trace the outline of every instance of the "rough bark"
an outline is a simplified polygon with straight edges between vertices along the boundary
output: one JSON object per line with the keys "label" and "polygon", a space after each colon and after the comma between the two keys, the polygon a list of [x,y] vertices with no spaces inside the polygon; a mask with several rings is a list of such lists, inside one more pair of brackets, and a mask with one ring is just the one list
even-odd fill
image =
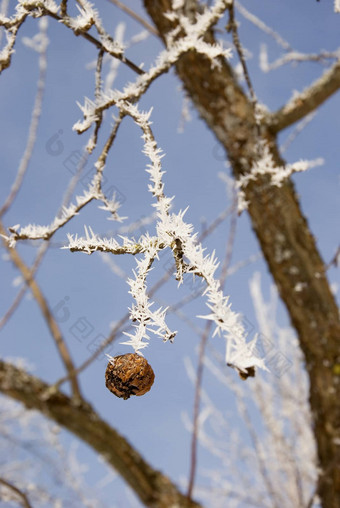
{"label": "rough bark", "polygon": [[[267,177],[261,177],[247,186],[245,192],[252,224],[270,270],[289,313],[291,321],[297,332],[310,380],[310,401],[320,469],[318,491],[323,508],[340,508],[340,399],[339,395],[340,381],[339,371],[340,357],[340,326],[338,309],[326,277],[324,263],[317,249],[315,240],[302,213],[293,185],[290,180],[280,188],[270,185]],[[193,50],[182,56],[176,67],[177,73],[202,118],[210,128],[224,148],[231,163],[235,178],[248,172],[256,160],[260,131],[255,122],[252,104],[238,84],[230,66],[224,61],[219,69],[212,69],[209,60]],[[171,0],[144,0],[145,6],[163,39],[165,35],[173,26],[163,13],[171,10]],[[270,130],[265,118],[260,128],[261,138],[269,143],[273,157],[278,163],[282,164],[275,137],[278,128],[271,116],[269,124],[275,125],[275,132]],[[214,35],[211,31],[206,38],[214,43]],[[295,291],[298,283],[302,291]],[[290,110],[290,120],[294,117]]]}
{"label": "rough bark", "polygon": [[168,478],[160,472],[152,468],[130,444],[122,436],[103,420],[97,414],[89,404],[79,404],[59,391],[53,389],[38,378],[31,375],[26,372],[0,360],[0,391],[25,405],[29,409],[35,409],[65,428],[87,444],[100,454],[104,456],[106,460],[124,479],[131,487],[145,505],[154,508],[200,508],[199,504],[187,499]]}

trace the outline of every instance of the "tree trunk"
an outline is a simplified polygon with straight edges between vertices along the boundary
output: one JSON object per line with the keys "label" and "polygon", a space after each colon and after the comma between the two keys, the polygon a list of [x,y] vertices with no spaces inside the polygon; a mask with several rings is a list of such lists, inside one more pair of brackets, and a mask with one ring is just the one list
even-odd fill
{"label": "tree trunk", "polygon": [[[273,277],[298,335],[310,381],[310,401],[320,469],[318,491],[323,508],[340,508],[340,501],[340,325],[338,309],[326,277],[325,268],[306,220],[301,211],[292,183],[288,181],[280,188],[272,186],[268,177],[259,177],[245,188],[245,193],[252,224]],[[224,148],[231,163],[235,179],[249,172],[257,158],[259,143],[265,140],[269,145],[273,158],[278,164],[282,164],[274,135],[264,117],[260,129],[255,122],[253,106],[238,84],[231,68],[226,61],[221,62],[221,67],[212,69],[208,59],[192,50],[181,57],[176,66],[177,73],[198,111]],[[145,7],[153,20],[164,42],[166,33],[175,26],[163,14],[171,9],[171,0],[144,0]],[[212,31],[207,34],[207,40],[214,43],[214,36]],[[191,12],[195,3],[190,1]]]}

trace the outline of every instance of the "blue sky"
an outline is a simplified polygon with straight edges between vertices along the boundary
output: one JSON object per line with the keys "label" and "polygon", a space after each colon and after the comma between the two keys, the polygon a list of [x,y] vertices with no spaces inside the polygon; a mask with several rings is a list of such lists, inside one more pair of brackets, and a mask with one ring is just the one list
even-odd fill
{"label": "blue sky", "polygon": [[[199,339],[192,329],[174,315],[169,315],[169,325],[179,331],[173,345],[153,337],[145,354],[155,371],[156,381],[148,396],[123,401],[112,396],[104,386],[105,359],[95,361],[80,377],[84,392],[102,416],[127,437],[153,466],[165,472],[175,481],[188,476],[190,435],[184,428],[180,414],[192,411],[193,389],[184,365],[184,358],[189,356],[196,363]],[[87,135],[79,136],[72,131],[72,126],[82,115],[75,102],[94,97],[94,73],[85,66],[97,56],[90,45],[53,20],[49,20],[49,39],[46,90],[36,146],[23,186],[14,204],[5,217],[5,225],[48,224],[53,220],[70,178],[70,157],[86,145]],[[56,309],[56,315],[77,366],[86,359],[96,338],[107,335],[112,324],[120,319],[132,303],[126,282],[113,273],[100,255],[88,256],[59,249],[66,241],[66,232],[83,235],[84,225],[90,225],[96,233],[111,235],[117,233],[117,227],[96,204],[91,204],[55,236],[37,277],[51,307]],[[199,232],[231,203],[218,172],[229,172],[213,136],[190,105],[191,121],[184,124],[184,131],[179,133],[183,96],[180,83],[172,70],[152,85],[141,101],[142,110],[153,106],[152,125],[158,145],[164,150],[165,188],[167,195],[174,196],[174,211],[189,207],[186,218]],[[293,177],[305,213],[324,259],[329,262],[339,244],[339,95],[337,94],[320,108],[316,116],[284,154],[287,162],[324,157],[325,165]],[[37,33],[37,20],[30,19],[21,29],[11,67],[1,74],[0,85],[1,130],[0,147],[2,164],[0,194],[1,204],[7,196],[25,146],[38,74],[37,55],[20,41],[21,37]],[[307,0],[278,2],[248,0],[243,4],[283,36],[297,52],[314,52],[337,49],[340,17],[333,12],[332,2]],[[146,157],[141,153],[142,143],[139,129],[128,119],[122,127],[106,164],[107,187],[116,187],[122,203],[121,215],[129,217],[127,224],[152,214],[152,198],[147,190]],[[295,90],[300,91],[325,70],[319,63],[287,65],[268,74],[262,73],[258,65],[260,44],[267,43],[270,61],[282,54],[273,41],[237,14],[240,25],[240,38],[249,53],[248,64],[255,91],[260,101],[273,110],[283,105]],[[26,295],[14,317],[1,332],[1,356],[18,356],[26,358],[35,365],[35,373],[51,383],[63,375],[61,363],[35,301]],[[241,313],[257,328],[248,280],[256,270],[261,273],[264,293],[267,297],[272,279],[263,260],[259,259],[228,278],[226,286],[234,310]],[[260,251],[247,214],[243,213],[238,220],[231,264],[244,260]],[[96,3],[107,30],[114,31],[119,21],[126,23],[126,40],[140,30],[139,26],[107,1],[101,0]],[[19,274],[3,255],[0,274],[2,285],[0,315],[5,313],[19,289],[12,283]],[[127,56],[136,63],[144,62],[147,68],[162,47],[152,35],[147,40],[128,49]],[[180,289],[173,279],[157,293],[157,300],[164,305],[172,305],[190,294],[193,286],[186,284]],[[215,250],[219,258],[223,259],[231,222],[228,218],[204,243],[209,251]],[[230,393],[207,374],[206,384],[223,408],[232,403]],[[89,484],[103,474],[94,454],[85,446],[80,446],[80,456],[90,465]],[[204,302],[200,298],[181,309],[200,328],[205,324],[194,316],[206,313]],[[109,488],[100,493],[104,500],[122,504],[126,494],[119,480],[113,494]],[[29,264],[34,259],[38,244],[27,243],[18,246],[19,252]],[[121,65],[115,86],[119,88],[135,76]],[[135,266],[135,259],[125,257],[114,260],[128,275]],[[164,273],[167,253],[149,277],[155,282]],[[214,461],[205,451],[200,450],[200,464],[208,470]],[[130,352],[119,339],[110,350],[111,354]],[[279,318],[283,326],[290,325],[285,309],[280,305]],[[339,284],[339,271],[331,267],[329,274],[332,283]],[[98,144],[103,145],[110,123],[108,116]],[[141,3],[129,1],[129,5],[145,16]],[[98,149],[88,162],[85,173],[93,167]],[[214,346],[222,352],[224,344],[215,337]],[[56,154],[52,141],[57,134],[60,144]],[[63,302],[67,308],[66,314],[57,313]],[[290,133],[287,129],[279,138],[282,143]],[[76,190],[80,194],[84,188],[81,181]],[[81,326],[87,327],[85,332],[79,332]],[[238,63],[235,55],[230,63]],[[154,223],[148,226],[153,233]]]}

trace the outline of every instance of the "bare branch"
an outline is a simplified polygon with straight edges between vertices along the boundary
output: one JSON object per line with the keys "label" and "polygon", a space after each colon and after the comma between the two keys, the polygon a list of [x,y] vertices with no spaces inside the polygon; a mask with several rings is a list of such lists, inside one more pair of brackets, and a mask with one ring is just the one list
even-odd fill
{"label": "bare branch", "polygon": [[169,37],[167,42],[170,50],[161,52],[157,59],[156,64],[151,66],[149,70],[138,77],[135,83],[131,83],[121,92],[116,90],[105,96],[99,105],[94,105],[87,100],[82,108],[84,116],[83,121],[79,121],[72,127],[80,134],[85,132],[102,112],[119,103],[122,110],[124,106],[124,102],[136,103],[147,90],[154,81],[169,70],[179,59],[182,55],[195,49],[195,50],[208,58],[212,65],[216,63],[216,59],[220,57],[225,58],[230,58],[232,52],[228,49],[224,49],[220,44],[209,45],[203,39],[204,34],[214,25],[223,14],[227,5],[219,5],[218,8],[212,9],[209,16],[206,17],[203,22],[191,25],[187,32],[178,40],[176,29],[173,33],[168,34]]}
{"label": "bare branch", "polygon": [[298,123],[297,124],[284,142],[280,147],[281,153],[284,153],[288,148],[305,128],[315,117],[317,113],[316,110],[305,117]]}
{"label": "bare branch", "polygon": [[336,267],[339,265],[340,259],[340,245],[339,245],[334,255],[327,265],[326,264],[325,270],[327,270],[332,266]]}
{"label": "bare branch", "polygon": [[190,462],[189,479],[187,493],[188,498],[191,499],[193,494],[194,484],[196,475],[197,463],[197,450],[199,426],[200,401],[201,395],[201,390],[203,378],[204,360],[205,352],[211,329],[212,323],[208,321],[202,333],[199,349],[199,354],[195,386],[194,406],[193,415],[193,425],[191,441],[191,453]]}
{"label": "bare branch", "polygon": [[267,120],[267,124],[272,133],[277,133],[301,119],[316,109],[340,88],[340,59],[335,64],[310,86],[300,93],[295,96],[284,106],[276,112],[269,114]]}
{"label": "bare branch", "polygon": [[2,231],[3,237],[7,239],[8,244],[13,247],[17,241],[30,239],[31,240],[38,240],[40,239],[47,240],[51,239],[56,232],[78,214],[81,209],[96,198],[93,187],[89,191],[84,192],[83,196],[77,198],[77,204],[68,206],[63,209],[62,214],[59,214],[49,226],[41,226],[29,225],[17,230],[15,226],[9,228],[11,235],[7,237],[5,230]]}
{"label": "bare branch", "polygon": [[0,484],[4,485],[6,487],[14,493],[17,498],[20,498],[21,503],[24,508],[32,508],[32,507],[26,494],[12,483],[8,481],[3,478],[0,478]]}
{"label": "bare branch", "polygon": [[127,6],[122,2],[118,0],[110,0],[108,1],[115,5],[124,12],[128,14],[130,17],[134,19],[143,26],[152,34],[156,36],[160,36],[157,30],[149,23],[140,16],[132,9]]}
{"label": "bare branch", "polygon": [[326,60],[339,60],[339,50],[332,52],[328,52],[324,51],[317,54],[309,53],[303,53],[293,50],[285,54],[277,59],[271,63],[268,63],[268,59],[266,46],[262,44],[260,54],[260,67],[263,72],[268,72],[276,69],[284,65],[289,64],[295,64],[303,62],[316,62],[320,63],[324,65],[328,65]]}
{"label": "bare branch", "polygon": [[[62,205],[57,215],[58,217],[63,211],[64,207],[68,206],[75,188],[79,179],[81,173],[84,168],[86,162],[86,158],[84,156],[80,161],[75,174],[74,174],[66,191],[63,200]],[[17,309],[29,286],[25,284],[20,290],[9,308],[4,315],[0,320],[0,331]],[[49,239],[43,243],[38,251],[38,253],[30,270],[30,278],[33,279],[50,245]]]}
{"label": "bare branch", "polygon": [[[70,374],[70,380],[74,397],[80,401],[82,398],[80,390],[76,376],[71,374],[74,370],[73,362],[68,349],[61,332],[60,328],[55,320],[46,300],[40,288],[37,283],[32,277],[31,271],[23,261],[16,250],[9,247],[7,242],[3,240],[4,245],[11,258],[12,261],[19,270],[27,285],[29,286],[47,324],[55,343],[62,361],[66,369]],[[1,221],[0,224],[0,234],[4,236],[5,231]]]}
{"label": "bare branch", "polygon": [[46,27],[42,26],[41,30],[41,34],[43,38],[43,44],[42,42],[39,58],[39,75],[37,85],[37,91],[33,108],[26,146],[22,157],[19,166],[16,178],[13,184],[9,195],[0,210],[0,218],[5,214],[13,202],[21,186],[28,166],[32,155],[36,140],[37,133],[42,107],[42,103],[45,86],[47,59],[47,55],[46,53],[48,40],[46,34]]}
{"label": "bare branch", "polygon": [[[115,58],[116,58],[126,65],[137,74],[142,75],[144,74],[144,71],[130,60],[123,54],[116,52],[111,51],[106,47],[97,39],[93,36],[87,32],[83,31],[78,31],[80,32],[75,35],[79,35],[98,48],[99,50],[109,54]],[[68,26],[67,19],[60,16],[52,12],[45,8],[44,9],[46,14]]]}
{"label": "bare branch", "polygon": [[232,1],[229,7],[229,22],[227,27],[228,31],[231,31],[234,45],[236,49],[238,55],[242,66],[243,72],[250,94],[252,102],[255,108],[256,101],[256,97],[247,67],[243,48],[239,38],[238,29],[237,23],[235,19],[234,6],[234,0]]}
{"label": "bare branch", "polygon": [[239,1],[235,1],[235,7],[245,18],[256,26],[265,33],[273,38],[276,42],[280,46],[287,51],[293,51],[293,50],[289,43],[282,38],[276,31],[267,25],[260,19],[252,13],[245,8]]}
{"label": "bare branch", "polygon": [[26,372],[0,360],[0,391],[16,400],[22,402],[28,409],[35,409],[65,428],[87,444],[105,458],[112,467],[117,470],[146,506],[157,508],[176,506],[180,508],[199,508],[200,504],[188,500],[166,476],[151,467],[133,447],[118,432],[99,417],[88,403],[75,404],[73,400],[59,391],[51,390],[50,386],[38,378],[31,375]]}
{"label": "bare branch", "polygon": [[[203,380],[204,360],[207,345],[211,330],[212,325],[212,321],[207,321],[204,329],[201,335],[199,350],[199,356],[196,377],[194,402],[193,421],[193,427],[191,445],[191,456],[189,478],[187,494],[188,498],[191,499],[193,492],[197,466],[197,451],[199,428],[200,399]],[[237,193],[234,187],[234,197],[231,209],[232,210],[230,232],[226,247],[226,251],[221,273],[220,280],[221,287],[224,289],[232,254],[235,238],[237,219]]]}

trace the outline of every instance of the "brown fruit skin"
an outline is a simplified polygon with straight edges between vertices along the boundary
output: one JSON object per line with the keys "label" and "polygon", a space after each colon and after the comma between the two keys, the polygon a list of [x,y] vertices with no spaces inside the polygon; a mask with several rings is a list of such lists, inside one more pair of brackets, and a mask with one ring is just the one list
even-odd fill
{"label": "brown fruit skin", "polygon": [[239,371],[239,375],[242,380],[246,380],[249,377],[255,377],[255,367],[253,366],[245,369],[246,372]]}
{"label": "brown fruit skin", "polygon": [[130,354],[120,355],[115,357],[108,363],[105,375],[106,387],[115,395],[120,398],[127,399],[132,395],[141,396],[148,392],[151,388],[153,384],[155,376],[152,368],[148,363],[146,359],[135,353],[128,353]]}

